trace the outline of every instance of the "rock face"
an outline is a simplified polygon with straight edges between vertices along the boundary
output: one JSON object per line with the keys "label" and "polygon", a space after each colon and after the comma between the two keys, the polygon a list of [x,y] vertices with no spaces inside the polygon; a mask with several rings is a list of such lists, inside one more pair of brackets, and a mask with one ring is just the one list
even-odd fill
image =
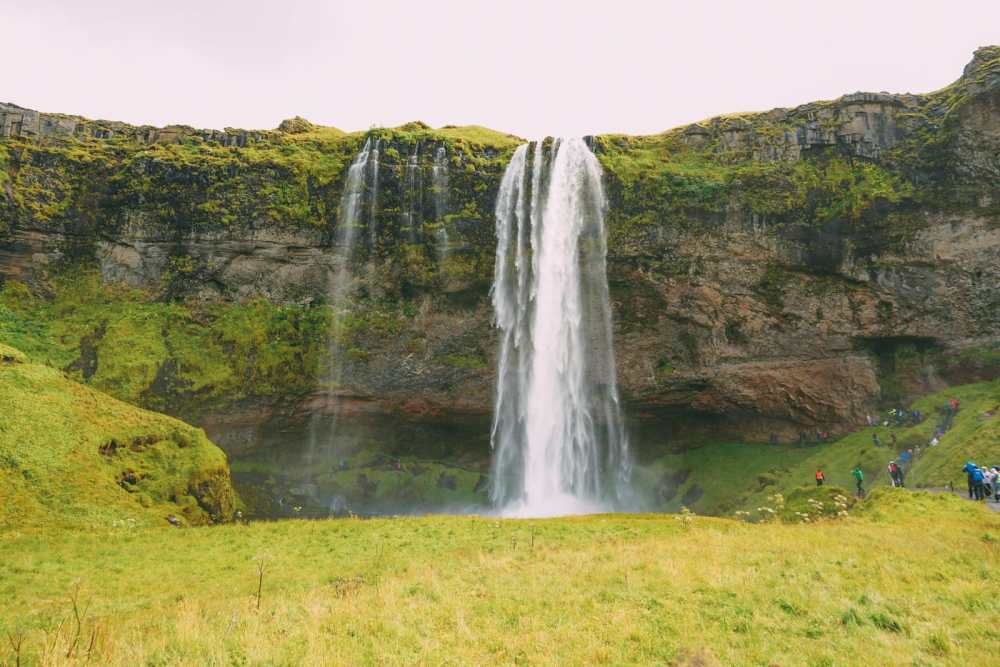
{"label": "rock face", "polygon": [[[633,414],[715,420],[719,431],[750,438],[856,425],[877,403],[933,386],[955,370],[962,351],[996,346],[1000,320],[1000,47],[984,47],[954,85],[929,95],[851,94],[830,102],[712,120],[649,137],[597,136],[590,143],[603,165],[610,202],[608,259],[620,387]],[[0,276],[46,295],[48,278],[69,264],[97,266],[104,281],[140,288],[156,301],[240,304],[259,298],[305,310],[323,304],[337,254],[332,246],[344,171],[364,138],[293,119],[272,132],[139,128],[0,105]],[[493,204],[503,167],[519,140],[478,128],[431,129],[419,123],[374,133],[384,141],[378,198],[367,217],[375,232],[359,258],[352,295],[370,323],[390,310],[392,324],[352,332],[340,394],[344,409],[415,414],[445,411],[489,412],[493,387],[495,342],[488,296],[493,267]],[[438,147],[448,152],[450,210],[442,218],[429,191],[420,200],[423,227],[416,240],[400,229],[405,162],[416,153],[427,176]],[[269,414],[301,418],[320,402],[273,387],[247,401],[218,402],[197,421],[241,426],[245,439]],[[904,391],[898,387],[902,357],[908,358]],[[437,246],[442,225],[450,242],[447,254]],[[963,365],[963,377],[991,369]],[[192,390],[150,388],[145,395]],[[183,363],[168,354],[160,369]]]}

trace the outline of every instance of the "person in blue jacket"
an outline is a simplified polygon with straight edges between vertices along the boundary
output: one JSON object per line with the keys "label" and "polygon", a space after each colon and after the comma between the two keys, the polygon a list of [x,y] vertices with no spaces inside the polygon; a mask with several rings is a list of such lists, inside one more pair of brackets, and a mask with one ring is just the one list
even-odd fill
{"label": "person in blue jacket", "polygon": [[974,494],[974,499],[978,501],[984,500],[984,476],[982,470],[977,468],[972,474],[972,478]]}
{"label": "person in blue jacket", "polygon": [[967,474],[968,494],[970,499],[973,499],[975,494],[974,479],[973,481],[974,473],[978,471],[978,467],[972,461],[967,461],[962,470]]}

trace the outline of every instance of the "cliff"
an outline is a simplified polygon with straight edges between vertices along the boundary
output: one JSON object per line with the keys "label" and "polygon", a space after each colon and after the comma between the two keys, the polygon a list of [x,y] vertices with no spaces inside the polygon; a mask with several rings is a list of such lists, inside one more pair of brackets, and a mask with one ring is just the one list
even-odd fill
{"label": "cliff", "polygon": [[[501,174],[519,138],[476,127],[430,129],[421,123],[351,134],[293,119],[270,131],[138,127],[0,106],[0,334],[116,396],[227,430],[253,442],[264,421],[301,418],[327,405],[315,395],[329,329],[326,302],[345,169],[367,136],[382,140],[378,196],[368,224],[374,232],[359,261],[350,317],[340,334],[345,368],[337,409],[366,413],[489,412],[494,380],[495,339],[488,296],[494,262],[493,205]],[[788,109],[715,118],[650,137],[598,136],[589,140],[604,168],[608,200],[609,269],[620,385],[631,414],[756,437],[856,424],[880,403],[997,372],[1000,286],[1000,47],[983,47],[954,84],[925,96],[858,93]],[[445,153],[448,184],[444,198],[428,183],[440,148]],[[414,159],[425,179],[415,209],[406,182],[406,163]],[[416,218],[416,235],[403,228]]]}

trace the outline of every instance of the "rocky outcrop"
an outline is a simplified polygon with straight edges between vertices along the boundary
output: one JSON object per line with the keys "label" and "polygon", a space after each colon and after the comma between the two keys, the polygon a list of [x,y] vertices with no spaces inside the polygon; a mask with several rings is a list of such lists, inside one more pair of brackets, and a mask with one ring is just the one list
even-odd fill
{"label": "rocky outcrop", "polygon": [[188,126],[175,125],[159,128],[148,126],[134,126],[116,121],[92,120],[70,115],[45,113],[9,104],[0,103],[0,137],[8,137],[34,139],[122,139],[147,144],[174,144],[192,140],[199,140],[229,147],[246,147],[266,137],[266,132],[241,130],[228,128],[224,131],[210,130],[197,130]]}

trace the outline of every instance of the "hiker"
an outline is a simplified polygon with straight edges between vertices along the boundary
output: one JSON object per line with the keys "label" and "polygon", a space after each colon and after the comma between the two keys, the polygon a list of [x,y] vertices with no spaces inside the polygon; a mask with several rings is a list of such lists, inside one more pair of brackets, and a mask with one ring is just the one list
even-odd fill
{"label": "hiker", "polygon": [[771,445],[777,445],[778,443],[778,437],[776,434],[772,433],[770,435],[769,441]]}
{"label": "hiker", "polygon": [[929,441],[929,446],[935,447],[939,445],[940,441],[939,437],[936,435]]}
{"label": "hiker", "polygon": [[984,478],[982,470],[976,467],[971,474],[974,494],[974,499],[978,501],[984,500]]}
{"label": "hiker", "polygon": [[880,447],[880,443],[877,432],[873,432],[872,436],[873,446],[878,447]]}
{"label": "hiker", "polygon": [[890,479],[890,483],[892,487],[897,487],[901,486],[899,478],[899,467],[895,461],[890,461],[887,467],[888,472]]}
{"label": "hiker", "polygon": [[825,478],[824,473],[818,468],[815,473],[816,486],[818,487],[823,485]]}
{"label": "hiker", "polygon": [[994,503],[1000,503],[1000,466],[994,466],[992,470],[993,470],[993,476],[994,480],[993,484],[994,496]]}
{"label": "hiker", "polygon": [[871,414],[866,414],[866,420],[868,427],[871,427],[875,425],[875,423]]}
{"label": "hiker", "polygon": [[969,460],[962,469],[967,475],[968,495],[972,500],[975,494],[974,473],[978,472],[978,467]]}
{"label": "hiker", "polygon": [[995,479],[993,471],[985,466],[981,469],[983,476],[983,499],[988,500],[993,495],[995,486]]}
{"label": "hiker", "polygon": [[858,498],[862,498],[864,493],[863,486],[864,476],[862,471],[859,465],[854,468],[852,474],[856,480],[857,494]]}
{"label": "hiker", "polygon": [[959,407],[959,402],[957,399],[953,398],[949,400],[949,405],[951,409],[951,414],[953,415],[957,414]]}

